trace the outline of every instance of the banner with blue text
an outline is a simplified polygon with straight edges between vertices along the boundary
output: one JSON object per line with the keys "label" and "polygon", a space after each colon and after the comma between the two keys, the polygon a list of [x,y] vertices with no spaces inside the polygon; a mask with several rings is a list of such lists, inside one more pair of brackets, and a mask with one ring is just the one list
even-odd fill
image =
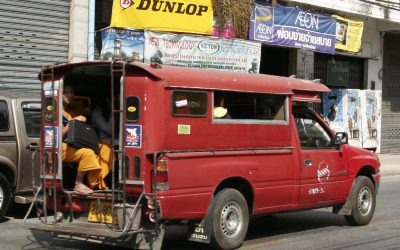
{"label": "banner with blue text", "polygon": [[255,3],[253,7],[250,23],[249,40],[254,40],[269,44],[306,49],[324,53],[335,54],[336,19],[331,16],[308,12],[298,8],[292,7],[288,7],[277,4],[274,8],[268,4]]}

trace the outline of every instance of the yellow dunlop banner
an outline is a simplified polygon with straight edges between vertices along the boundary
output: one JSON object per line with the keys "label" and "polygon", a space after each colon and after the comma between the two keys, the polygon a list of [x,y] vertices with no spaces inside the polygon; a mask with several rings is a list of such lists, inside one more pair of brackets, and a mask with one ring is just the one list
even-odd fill
{"label": "yellow dunlop banner", "polygon": [[110,27],[145,29],[160,31],[169,31],[203,34],[211,34],[213,22],[213,15],[212,0],[133,0],[114,0],[113,3],[112,17]]}
{"label": "yellow dunlop banner", "polygon": [[336,46],[335,48],[340,50],[354,52],[360,52],[363,30],[363,21],[357,21],[342,17],[337,15],[332,15],[337,19],[336,28]]}

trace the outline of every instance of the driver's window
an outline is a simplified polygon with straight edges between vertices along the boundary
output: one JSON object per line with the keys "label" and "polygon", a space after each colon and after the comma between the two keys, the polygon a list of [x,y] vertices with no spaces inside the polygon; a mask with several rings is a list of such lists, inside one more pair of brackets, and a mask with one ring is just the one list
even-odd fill
{"label": "driver's window", "polygon": [[301,147],[306,149],[319,148],[331,148],[333,145],[332,139],[327,132],[319,122],[312,115],[305,113],[300,113],[296,115],[295,114],[295,118],[299,136],[300,138]]}

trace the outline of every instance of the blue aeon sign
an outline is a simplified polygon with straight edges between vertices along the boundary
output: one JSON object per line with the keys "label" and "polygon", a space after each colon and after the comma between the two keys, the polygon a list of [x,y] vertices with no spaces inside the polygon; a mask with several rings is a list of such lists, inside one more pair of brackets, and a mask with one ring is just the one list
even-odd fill
{"label": "blue aeon sign", "polygon": [[277,4],[274,9],[271,5],[254,3],[250,24],[249,39],[275,45],[300,48],[311,50],[324,53],[335,54],[335,49],[336,23],[336,18],[326,15],[313,13],[294,7],[288,7]]}

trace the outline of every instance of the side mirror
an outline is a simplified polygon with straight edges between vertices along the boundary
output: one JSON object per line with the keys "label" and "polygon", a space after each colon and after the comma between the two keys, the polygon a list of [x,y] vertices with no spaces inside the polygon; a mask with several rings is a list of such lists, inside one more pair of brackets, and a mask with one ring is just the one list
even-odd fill
{"label": "side mirror", "polygon": [[345,132],[337,132],[335,136],[334,141],[336,145],[344,144],[348,144],[348,134]]}

